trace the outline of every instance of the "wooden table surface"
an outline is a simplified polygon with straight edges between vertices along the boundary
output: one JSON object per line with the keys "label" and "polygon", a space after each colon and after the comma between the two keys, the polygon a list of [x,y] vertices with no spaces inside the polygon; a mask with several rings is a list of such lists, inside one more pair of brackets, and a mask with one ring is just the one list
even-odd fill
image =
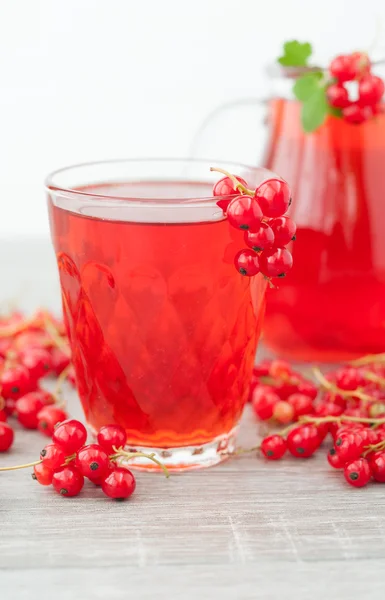
{"label": "wooden table surface", "polygon": [[[96,488],[86,486],[81,496],[67,500],[32,481],[29,470],[0,474],[0,600],[110,600],[132,598],[139,600],[167,599],[200,600],[308,600],[329,598],[339,600],[384,599],[385,590],[385,487],[376,484],[361,490],[346,487],[340,473],[330,470],[323,455],[304,461],[291,459],[269,464],[256,456],[246,455],[208,470],[172,476],[169,481],[160,475],[138,473],[137,491],[129,502],[118,503],[105,499]],[[28,312],[42,304],[58,311],[59,299],[54,260],[48,241],[30,240],[22,245],[16,241],[0,243],[2,301],[13,297]],[[1,466],[35,460],[44,441],[40,433],[23,431],[18,434],[11,453],[0,455]],[[245,447],[257,441],[257,427],[251,415],[246,412],[239,440]],[[72,416],[80,416],[80,407],[75,393],[67,392]]]}

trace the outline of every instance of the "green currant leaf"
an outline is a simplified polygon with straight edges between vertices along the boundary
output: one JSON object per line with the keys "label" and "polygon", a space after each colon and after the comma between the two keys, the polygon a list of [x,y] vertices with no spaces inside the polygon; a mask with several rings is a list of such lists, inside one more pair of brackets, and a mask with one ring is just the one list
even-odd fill
{"label": "green currant leaf", "polygon": [[312,52],[312,48],[311,44],[307,42],[303,43],[296,40],[285,42],[283,49],[283,55],[278,58],[278,62],[284,66],[298,67],[307,66],[307,59],[311,56]]}
{"label": "green currant leaf", "polygon": [[303,102],[307,100],[319,89],[323,76],[321,72],[312,72],[314,73],[309,73],[302,76],[297,79],[293,87],[294,94],[297,99]]}
{"label": "green currant leaf", "polygon": [[309,133],[315,130],[322,125],[329,111],[326,95],[326,88],[324,86],[319,88],[303,103],[301,117],[302,125],[305,132]]}

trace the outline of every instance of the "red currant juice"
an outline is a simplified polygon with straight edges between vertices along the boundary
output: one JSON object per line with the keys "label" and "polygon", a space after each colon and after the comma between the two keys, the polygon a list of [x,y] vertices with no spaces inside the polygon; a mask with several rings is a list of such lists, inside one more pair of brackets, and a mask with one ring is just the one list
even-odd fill
{"label": "red currant juice", "polygon": [[294,101],[276,99],[271,103],[270,112],[271,135],[264,162],[265,166],[281,174],[290,184],[293,194],[291,214],[298,226],[297,239],[292,246],[294,266],[284,281],[280,282],[279,290],[269,291],[264,331],[266,342],[273,350],[290,359],[334,361],[385,351],[385,114],[357,127],[332,116],[318,131],[310,135],[303,133],[300,123],[300,105]]}
{"label": "red currant juice", "polygon": [[[232,430],[239,420],[246,400],[265,304],[265,283],[261,275],[250,279],[238,274],[233,263],[236,252],[244,247],[242,234],[231,228],[226,220],[199,222],[146,222],[146,208],[142,209],[143,222],[128,220],[113,220],[118,211],[102,218],[76,213],[56,205],[49,199],[51,229],[59,270],[65,319],[72,348],[79,393],[88,423],[95,429],[114,421],[127,428],[129,444],[159,448],[204,444]],[[118,185],[108,184],[81,188],[84,192],[129,197],[173,197],[210,196],[211,190],[206,184],[152,183],[145,185],[128,183]],[[128,207],[130,201],[121,200]],[[213,212],[219,213],[214,204]]]}

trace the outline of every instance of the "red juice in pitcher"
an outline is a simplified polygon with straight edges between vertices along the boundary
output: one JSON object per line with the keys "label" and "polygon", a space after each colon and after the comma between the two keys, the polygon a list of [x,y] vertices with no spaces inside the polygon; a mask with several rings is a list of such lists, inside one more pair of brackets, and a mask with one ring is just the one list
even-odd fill
{"label": "red juice in pitcher", "polygon": [[281,282],[277,291],[268,295],[264,334],[265,341],[273,350],[290,359],[336,361],[385,350],[385,113],[359,126],[352,125],[341,119],[330,117],[319,130],[309,135],[303,132],[300,123],[300,105],[295,101],[278,98],[270,101],[269,138],[263,165],[278,172],[290,183],[295,201],[290,212],[297,224],[297,238],[292,247],[294,265],[289,277]]}
{"label": "red juice in pitcher", "polygon": [[[244,246],[242,233],[233,230],[215,203],[207,203],[212,184],[189,181],[152,181],[146,182],[108,182],[72,188],[70,199],[62,197],[67,193],[52,187],[48,189],[51,230],[59,269],[64,313],[72,349],[79,393],[87,422],[94,431],[111,422],[119,423],[127,430],[129,447],[152,448],[172,468],[192,468],[220,461],[220,452],[233,442],[234,433],[246,400],[264,309],[265,280],[261,277],[244,278],[234,269],[234,255]],[[164,199],[164,205],[140,206],[144,198]]]}

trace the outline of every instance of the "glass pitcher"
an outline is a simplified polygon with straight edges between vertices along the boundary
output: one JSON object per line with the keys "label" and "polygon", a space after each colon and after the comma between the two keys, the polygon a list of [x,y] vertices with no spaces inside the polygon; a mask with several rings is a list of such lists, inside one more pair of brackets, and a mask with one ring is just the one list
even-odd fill
{"label": "glass pitcher", "polygon": [[[272,350],[289,359],[332,362],[385,351],[385,113],[360,125],[351,125],[331,115],[315,133],[303,133],[300,121],[300,105],[292,95],[293,79],[306,70],[277,67],[269,73],[273,89],[270,98],[264,101],[246,99],[220,107],[207,118],[195,140],[193,153],[250,161],[251,142],[258,139],[253,133],[258,119],[265,124],[262,159],[255,153],[255,163],[279,173],[288,181],[294,195],[290,215],[297,223],[297,238],[290,248],[294,257],[294,268],[278,289],[269,291],[264,329],[264,341]],[[226,121],[237,131],[237,143],[230,145]],[[246,149],[241,131],[247,133],[246,148],[248,156],[240,155]],[[249,121],[239,126],[240,117]]]}

